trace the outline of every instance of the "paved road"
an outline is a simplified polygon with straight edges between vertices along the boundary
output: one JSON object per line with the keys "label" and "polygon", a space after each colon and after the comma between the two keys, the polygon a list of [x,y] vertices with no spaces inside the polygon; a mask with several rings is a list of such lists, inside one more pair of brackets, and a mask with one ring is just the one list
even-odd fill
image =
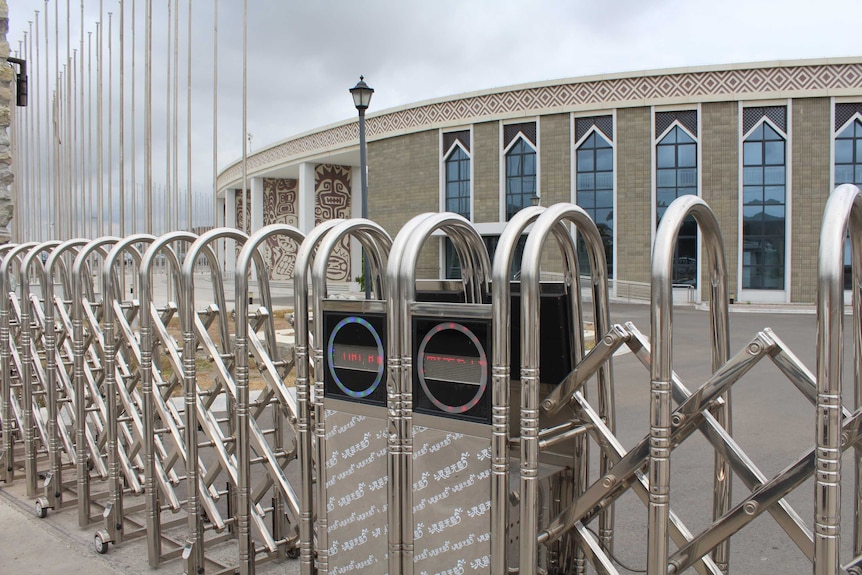
{"label": "paved road", "polygon": [[[78,529],[75,510],[69,509],[39,520],[30,515],[32,504],[24,495],[21,481],[0,488],[0,573],[152,573],[147,566],[144,541],[129,541],[100,557],[92,551],[92,535],[96,528]],[[774,475],[814,444],[814,410],[793,385],[772,365],[764,361],[733,387],[733,429],[735,438],[768,478]],[[673,452],[671,504],[692,531],[700,531],[711,522],[712,474],[712,452],[704,438],[694,435]],[[760,573],[807,574],[812,570],[808,561],[768,515],[760,517],[733,539],[731,565],[733,573],[754,574]],[[813,372],[815,365],[816,320],[814,315],[794,314],[731,313],[731,354],[741,349],[760,330],[770,326]],[[631,353],[615,358],[618,435],[624,446],[630,448],[647,433],[649,374]],[[674,310],[674,367],[689,389],[696,389],[709,375],[709,315],[686,307]],[[644,568],[646,510],[633,495],[624,495],[617,507],[617,557],[628,566],[637,569]],[[644,333],[649,335],[649,308],[643,305],[615,304],[612,310],[613,322],[631,321]],[[811,525],[813,486],[809,480],[787,498],[807,524]],[[846,534],[851,533],[853,483],[846,481],[842,515]],[[295,573],[298,566],[294,560],[265,566],[260,572]],[[846,394],[851,396],[851,358],[845,358]],[[733,486],[735,502],[748,492],[738,479]],[[158,572],[175,573],[181,569],[177,561],[166,563]],[[849,557],[849,535],[844,542],[844,561]],[[851,461],[845,456],[845,469],[850,471]],[[844,349],[853,350],[849,342]]]}

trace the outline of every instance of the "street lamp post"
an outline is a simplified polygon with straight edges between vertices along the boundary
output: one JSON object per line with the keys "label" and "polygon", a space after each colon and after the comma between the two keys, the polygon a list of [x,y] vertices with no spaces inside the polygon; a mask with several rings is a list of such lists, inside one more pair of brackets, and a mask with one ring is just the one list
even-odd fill
{"label": "street lamp post", "polygon": [[[364,82],[364,76],[360,76],[360,80],[354,87],[350,89],[359,117],[360,174],[361,188],[361,217],[367,219],[368,215],[367,161],[366,152],[365,117],[365,112],[369,105],[374,90]],[[365,298],[369,300],[370,294],[370,278],[367,260],[363,256],[363,274],[365,290]]]}

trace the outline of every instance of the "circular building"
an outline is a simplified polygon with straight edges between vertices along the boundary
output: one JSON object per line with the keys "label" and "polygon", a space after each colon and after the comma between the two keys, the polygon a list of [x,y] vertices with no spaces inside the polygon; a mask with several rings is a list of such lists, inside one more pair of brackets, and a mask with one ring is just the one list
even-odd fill
{"label": "circular building", "polygon": [[[367,115],[368,215],[394,235],[411,216],[427,211],[454,211],[474,222],[492,254],[498,237],[512,213],[533,203],[575,202],[589,212],[604,237],[613,294],[618,297],[648,297],[651,247],[658,221],[671,201],[684,194],[700,195],[719,216],[728,264],[730,296],[738,302],[811,303],[815,297],[817,252],[822,213],[829,191],[843,182],[862,186],[862,57],[704,67],[604,75],[499,88],[425,101]],[[224,225],[250,231],[275,222],[290,223],[305,231],[327,218],[359,216],[361,198],[357,120],[328,125],[284,140],[248,155],[246,187],[243,183],[241,160],[229,165],[218,177],[219,200],[224,206]],[[701,247],[693,220],[680,232],[673,278],[682,297],[701,300]],[[422,258],[420,275],[451,278],[459,273],[457,259],[443,239]],[[362,274],[358,251],[345,244],[331,265],[330,278],[347,282]],[[271,245],[268,251],[276,280],[291,275],[290,246]]]}

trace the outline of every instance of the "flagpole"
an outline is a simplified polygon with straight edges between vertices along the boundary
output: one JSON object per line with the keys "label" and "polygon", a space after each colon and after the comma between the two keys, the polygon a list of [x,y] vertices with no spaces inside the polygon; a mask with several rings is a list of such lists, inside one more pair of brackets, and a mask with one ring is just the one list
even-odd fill
{"label": "flagpole", "polygon": [[[124,7],[123,0],[119,0],[120,20],[119,42],[120,54],[119,66],[120,80],[119,97],[120,99],[119,110],[119,203],[120,237],[126,238],[125,202],[126,198],[125,181],[125,134],[124,130],[125,126],[125,84],[124,65],[125,61],[124,54]],[[122,284],[123,294],[125,294],[126,276],[125,269],[122,274]]]}
{"label": "flagpole", "polygon": [[153,200],[152,189],[153,170],[152,159],[152,4],[152,0],[146,0],[147,15],[146,19],[145,74],[145,180],[144,184],[145,190],[145,215],[146,233],[153,234],[153,223],[152,204]]}
{"label": "flagpole", "polygon": [[192,214],[192,0],[188,0],[188,60],[187,69],[188,73],[187,80],[187,185],[187,229],[190,233],[193,229]]}

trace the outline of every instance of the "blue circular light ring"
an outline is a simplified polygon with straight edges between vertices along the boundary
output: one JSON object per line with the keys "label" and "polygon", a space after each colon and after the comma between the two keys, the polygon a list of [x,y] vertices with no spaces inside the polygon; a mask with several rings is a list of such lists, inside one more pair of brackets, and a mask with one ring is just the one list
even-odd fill
{"label": "blue circular light ring", "polygon": [[[461,406],[450,406],[436,398],[429,388],[426,382],[423,363],[419,363],[417,371],[420,384],[428,399],[440,410],[451,414],[463,414],[471,409],[480,401],[486,390],[488,381],[486,369],[482,369],[477,392],[471,400]],[[487,365],[487,356],[484,349],[473,332],[464,325],[453,322],[444,322],[437,325],[426,334],[419,347],[417,362],[421,362],[427,345],[433,336],[445,330],[453,330],[464,334],[474,345],[479,353],[478,359],[482,365]]]}
{"label": "blue circular light ring", "polygon": [[[363,398],[373,393],[379,385],[382,380],[384,368],[383,349],[382,342],[379,335],[372,325],[366,320],[362,318],[354,316],[350,316],[341,320],[333,329],[327,344],[329,364],[329,371],[338,387],[347,395],[356,398]],[[374,338],[377,348],[378,355],[377,368],[377,374],[375,379],[371,386],[360,392],[354,391],[346,387],[341,380],[335,370],[334,363],[334,341],[336,336],[344,326],[356,323],[366,328]]]}

